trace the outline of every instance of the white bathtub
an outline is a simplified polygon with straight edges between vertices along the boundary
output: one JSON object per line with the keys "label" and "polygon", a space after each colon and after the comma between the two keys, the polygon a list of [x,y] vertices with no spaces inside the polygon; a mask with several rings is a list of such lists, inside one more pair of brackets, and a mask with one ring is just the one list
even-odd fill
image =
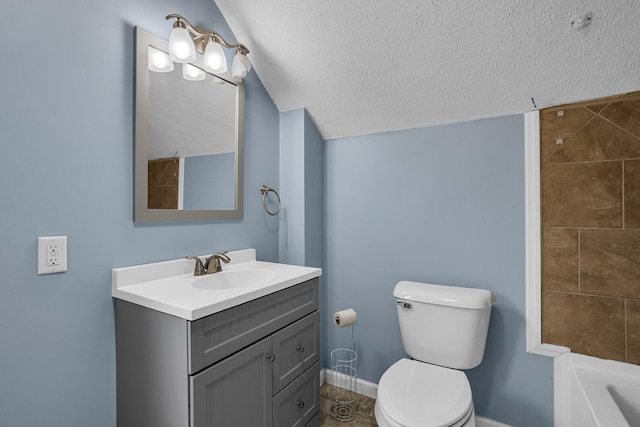
{"label": "white bathtub", "polygon": [[560,427],[640,427],[640,366],[571,353],[567,353],[556,358],[554,367],[556,387],[555,392],[555,426]]}

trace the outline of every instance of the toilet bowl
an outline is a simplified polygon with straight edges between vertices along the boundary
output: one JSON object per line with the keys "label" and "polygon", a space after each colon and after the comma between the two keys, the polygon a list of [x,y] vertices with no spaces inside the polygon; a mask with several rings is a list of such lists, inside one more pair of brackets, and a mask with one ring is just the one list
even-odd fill
{"label": "toilet bowl", "polygon": [[375,414],[378,425],[384,427],[475,427],[475,416],[470,385],[464,373],[456,370],[433,365],[418,361],[406,359],[401,359],[389,368],[380,379],[375,409]]}
{"label": "toilet bowl", "polygon": [[463,370],[473,368],[481,363],[484,353],[491,309],[495,299],[490,291],[482,289],[454,287],[406,281],[401,281],[394,287],[401,336],[404,350],[412,359],[405,358],[400,360],[387,369],[379,381],[375,411],[376,421],[380,427],[475,427],[475,415],[470,384]]}

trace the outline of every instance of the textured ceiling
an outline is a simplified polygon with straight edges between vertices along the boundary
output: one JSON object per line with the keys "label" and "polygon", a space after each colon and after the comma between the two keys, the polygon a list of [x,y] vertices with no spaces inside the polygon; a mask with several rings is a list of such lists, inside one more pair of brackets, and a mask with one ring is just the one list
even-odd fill
{"label": "textured ceiling", "polygon": [[[640,2],[636,0],[538,0],[524,1],[502,0],[386,0],[214,0],[237,38],[251,49],[249,56],[257,73],[280,111],[305,106],[324,139],[330,139],[533,111],[532,96],[538,108],[640,90]],[[592,24],[581,30],[570,29],[571,18],[579,12],[593,12]]]}

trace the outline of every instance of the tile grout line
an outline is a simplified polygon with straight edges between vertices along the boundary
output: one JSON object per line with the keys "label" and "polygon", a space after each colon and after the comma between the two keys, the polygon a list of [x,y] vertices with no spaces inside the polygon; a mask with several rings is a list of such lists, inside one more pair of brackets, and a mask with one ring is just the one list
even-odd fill
{"label": "tile grout line", "polygon": [[628,345],[628,341],[627,320],[627,299],[625,299],[624,302],[624,327],[625,347],[625,361],[629,362]]}
{"label": "tile grout line", "polygon": [[632,158],[620,158],[612,159],[592,160],[576,161],[556,163],[549,163],[545,165],[545,167],[558,166],[570,165],[581,164],[604,163],[615,162],[630,160],[640,160],[640,157],[634,157]]}
{"label": "tile grout line", "polygon": [[581,294],[581,228],[578,228],[578,243],[577,241],[578,247],[578,294]]}
{"label": "tile grout line", "polygon": [[559,290],[546,290],[545,292],[557,294],[565,294],[569,295],[580,296],[600,298],[620,300],[624,303],[629,300],[634,301],[640,302],[640,299],[631,298],[624,296],[620,296],[604,295],[592,293],[581,293]]}
{"label": "tile grout line", "polygon": [[[565,140],[562,144],[558,146],[547,156],[543,159],[541,159],[541,164],[545,164],[547,159],[550,157],[565,145],[563,144],[568,141],[574,136],[596,117],[598,114],[593,112],[593,111],[586,109],[586,107],[579,107],[585,109],[592,114],[594,115],[590,118],[581,126],[573,133],[568,137]],[[603,109],[607,108],[609,104],[605,107]]]}
{"label": "tile grout line", "polygon": [[[540,228],[547,229],[569,229],[574,230],[572,229],[579,230],[620,230],[618,231],[626,230],[621,227],[594,227],[574,226],[544,226]],[[631,229],[635,229],[633,228],[628,228],[627,230]]]}
{"label": "tile grout line", "polygon": [[623,158],[622,162],[621,171],[621,181],[622,185],[621,192],[622,198],[621,202],[622,210],[622,229],[626,229],[625,207],[625,176],[624,171],[625,161]]}
{"label": "tile grout line", "polygon": [[637,140],[640,140],[640,138],[624,128],[620,126],[611,120],[597,113],[598,116],[612,125],[630,136]]}

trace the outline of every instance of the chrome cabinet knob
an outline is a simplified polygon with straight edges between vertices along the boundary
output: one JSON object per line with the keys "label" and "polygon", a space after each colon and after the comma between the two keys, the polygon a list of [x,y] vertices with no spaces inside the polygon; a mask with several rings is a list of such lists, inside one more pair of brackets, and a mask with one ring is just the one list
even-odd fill
{"label": "chrome cabinet knob", "polygon": [[304,401],[299,400],[297,401],[297,405],[300,409],[304,408],[305,404]]}
{"label": "chrome cabinet knob", "polygon": [[299,345],[296,347],[297,351],[302,352],[300,353],[304,352],[304,347],[305,346]]}

